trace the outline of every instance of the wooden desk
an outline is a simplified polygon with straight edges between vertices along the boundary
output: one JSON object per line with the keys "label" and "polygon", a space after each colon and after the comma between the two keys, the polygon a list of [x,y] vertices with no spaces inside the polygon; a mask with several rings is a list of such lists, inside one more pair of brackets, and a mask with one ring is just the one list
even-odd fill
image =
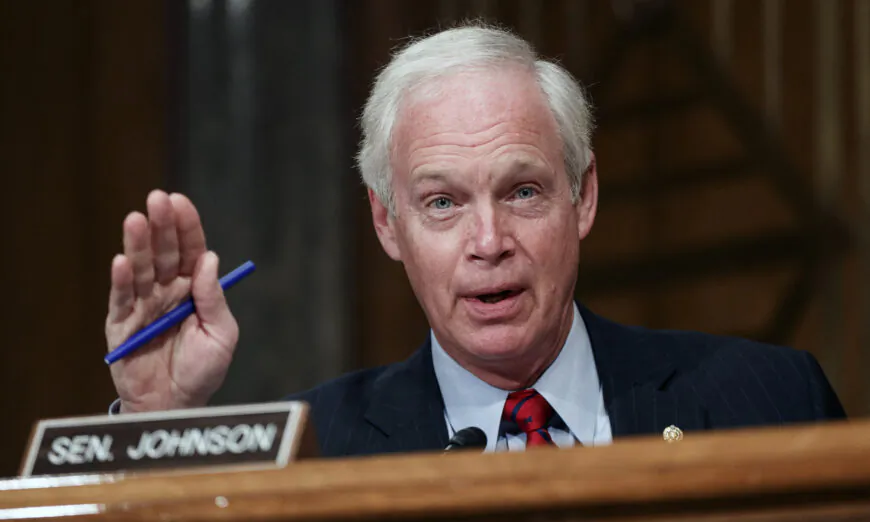
{"label": "wooden desk", "polygon": [[304,461],[279,470],[125,476],[78,476],[0,480],[0,520],[67,515],[74,520],[417,520],[701,520],[870,520],[870,421],[774,429],[686,434],[683,441],[667,444],[659,437],[620,440],[610,447],[565,449],[548,448],[513,454],[421,454]]}

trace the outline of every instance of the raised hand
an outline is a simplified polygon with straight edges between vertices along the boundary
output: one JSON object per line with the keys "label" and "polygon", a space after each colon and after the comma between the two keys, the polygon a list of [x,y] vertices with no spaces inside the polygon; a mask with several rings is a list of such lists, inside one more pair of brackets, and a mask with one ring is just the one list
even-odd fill
{"label": "raised hand", "polygon": [[111,373],[124,412],[157,410],[203,406],[223,382],[238,338],[238,326],[228,307],[218,280],[218,256],[206,249],[204,233],[196,207],[183,195],[154,191],[147,197],[147,217],[139,212],[129,213],[123,224],[123,253],[114,258],[111,269],[111,286],[105,330],[109,352],[136,332],[192,294],[196,312],[180,324],[111,366]]}

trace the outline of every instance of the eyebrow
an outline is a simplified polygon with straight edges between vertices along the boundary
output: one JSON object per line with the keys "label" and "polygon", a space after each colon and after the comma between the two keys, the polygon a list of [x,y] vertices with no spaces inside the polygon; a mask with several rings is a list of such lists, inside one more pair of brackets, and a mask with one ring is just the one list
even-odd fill
{"label": "eyebrow", "polygon": [[413,184],[418,184],[427,181],[447,181],[448,176],[444,171],[440,170],[435,170],[423,169],[417,173],[414,174]]}
{"label": "eyebrow", "polygon": [[504,176],[515,176],[525,171],[534,170],[536,171],[541,170],[547,170],[547,165],[542,162],[535,159],[527,158],[521,158],[512,162],[509,167],[504,172]]}
{"label": "eyebrow", "polygon": [[536,178],[539,176],[550,172],[547,164],[538,160],[529,158],[520,158],[510,163],[507,168],[499,172],[494,181],[501,183],[508,183],[512,184],[522,180],[525,176],[532,176]]}

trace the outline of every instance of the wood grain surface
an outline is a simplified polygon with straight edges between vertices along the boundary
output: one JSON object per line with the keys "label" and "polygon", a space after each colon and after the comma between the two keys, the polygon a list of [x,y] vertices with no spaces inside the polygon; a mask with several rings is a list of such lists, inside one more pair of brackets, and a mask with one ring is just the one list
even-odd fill
{"label": "wood grain surface", "polygon": [[304,461],[279,470],[126,476],[81,476],[17,479],[0,482],[0,519],[19,519],[78,512],[76,519],[115,520],[214,520],[475,519],[550,520],[819,520],[870,520],[870,422],[847,422],[821,425],[697,434],[687,433],[683,441],[667,444],[659,437],[624,439],[609,447],[567,449],[542,449],[510,454],[424,454]]}

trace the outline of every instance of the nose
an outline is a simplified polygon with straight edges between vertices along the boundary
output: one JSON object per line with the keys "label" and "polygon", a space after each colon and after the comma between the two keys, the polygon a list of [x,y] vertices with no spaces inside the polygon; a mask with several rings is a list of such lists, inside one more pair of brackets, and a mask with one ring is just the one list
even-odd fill
{"label": "nose", "polygon": [[479,207],[474,215],[472,228],[468,245],[468,259],[474,262],[481,262],[496,265],[514,255],[516,247],[515,241],[511,233],[508,221],[498,210],[494,205],[488,204]]}

